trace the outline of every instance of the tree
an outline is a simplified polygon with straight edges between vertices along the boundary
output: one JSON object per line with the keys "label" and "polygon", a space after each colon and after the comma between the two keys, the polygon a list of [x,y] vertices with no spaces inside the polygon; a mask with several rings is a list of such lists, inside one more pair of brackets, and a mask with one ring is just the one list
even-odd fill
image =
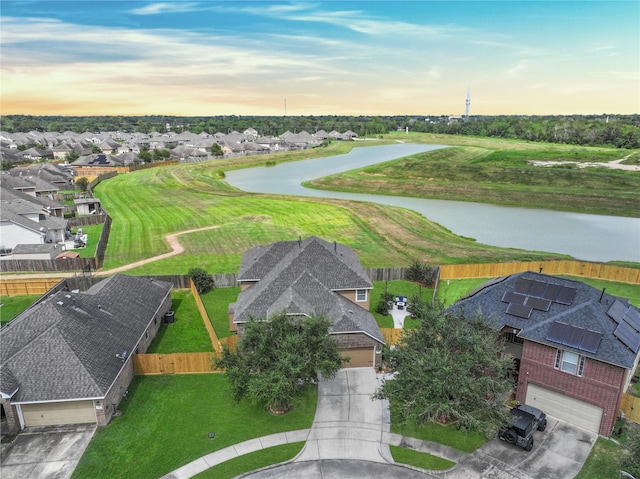
{"label": "tree", "polygon": [[444,312],[438,307],[422,308],[422,315],[418,328],[405,331],[402,342],[392,349],[385,352],[387,361],[396,372],[394,379],[386,381],[376,392],[375,397],[390,400],[390,409],[395,421],[420,424],[431,422],[445,423],[457,420],[458,428],[483,431],[488,437],[506,420],[506,409],[502,401],[503,395],[511,389],[511,381],[506,377],[512,366],[511,358],[501,356],[503,346],[498,333],[479,318],[471,320]]}
{"label": "tree", "polygon": [[85,177],[80,177],[75,180],[76,187],[82,191],[86,191],[88,187],[89,182],[87,178]]}
{"label": "tree", "polygon": [[222,148],[220,144],[214,142],[211,147],[210,151],[212,156],[223,156],[224,153]]}
{"label": "tree", "polygon": [[423,264],[418,261],[414,261],[410,267],[406,270],[405,277],[406,280],[416,282],[426,286],[430,286],[434,284],[437,277],[438,271],[437,267],[426,265],[428,264]]}
{"label": "tree", "polygon": [[66,162],[70,163],[73,162],[79,158],[79,154],[75,151],[74,152],[73,150],[66,153],[64,158]]}
{"label": "tree", "polygon": [[215,284],[213,279],[204,269],[200,268],[192,268],[188,271],[188,275],[194,283],[197,290],[199,294],[203,294],[209,291],[215,287]]}
{"label": "tree", "polygon": [[217,366],[225,369],[225,374],[229,380],[236,402],[246,398],[254,402],[267,405],[272,412],[280,413],[288,411],[294,398],[306,385],[317,382],[318,374],[325,378],[332,378],[341,367],[343,360],[338,350],[337,342],[328,333],[330,321],[322,316],[303,317],[288,315],[283,312],[264,321],[252,320],[245,324],[236,352],[224,349],[222,358],[216,362]]}

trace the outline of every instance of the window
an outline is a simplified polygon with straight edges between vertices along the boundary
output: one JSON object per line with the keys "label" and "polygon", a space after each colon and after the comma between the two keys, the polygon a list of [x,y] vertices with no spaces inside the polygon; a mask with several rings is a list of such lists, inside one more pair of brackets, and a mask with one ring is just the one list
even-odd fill
{"label": "window", "polygon": [[517,336],[517,333],[509,332],[505,334],[505,338],[507,342],[518,344],[523,344],[524,340],[521,338]]}
{"label": "window", "polygon": [[558,350],[556,355],[555,368],[567,373],[579,376],[583,376],[585,357],[572,352]]}
{"label": "window", "polygon": [[359,302],[363,302],[367,300],[367,290],[365,289],[360,289],[356,290],[356,301]]}

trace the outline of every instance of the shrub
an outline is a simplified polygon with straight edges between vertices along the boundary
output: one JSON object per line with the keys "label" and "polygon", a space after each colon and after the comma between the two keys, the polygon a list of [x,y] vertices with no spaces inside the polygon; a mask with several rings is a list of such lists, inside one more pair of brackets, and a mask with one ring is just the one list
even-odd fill
{"label": "shrub", "polygon": [[405,274],[405,280],[416,282],[428,287],[432,287],[434,285],[437,275],[438,270],[436,266],[432,266],[415,261],[407,270]]}
{"label": "shrub", "polygon": [[204,269],[200,268],[191,268],[188,273],[188,275],[194,283],[197,290],[199,294],[203,294],[209,291],[215,287],[215,284],[213,279]]}

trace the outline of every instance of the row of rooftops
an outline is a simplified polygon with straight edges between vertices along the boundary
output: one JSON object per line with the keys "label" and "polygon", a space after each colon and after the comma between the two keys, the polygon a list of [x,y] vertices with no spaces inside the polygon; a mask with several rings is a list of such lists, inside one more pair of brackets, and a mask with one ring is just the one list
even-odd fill
{"label": "row of rooftops", "polygon": [[[176,132],[128,133],[124,132],[76,133],[68,131],[63,133],[55,132],[42,132],[16,133],[0,132],[0,151],[2,158],[16,163],[41,159],[63,159],[67,153],[74,152],[81,156],[91,155],[95,146],[108,155],[128,154],[131,158],[117,162],[122,165],[136,163],[140,161],[136,156],[143,148],[156,149],[171,149],[173,157],[185,156],[184,150],[174,150],[178,147],[187,147],[195,151],[187,153],[191,156],[197,156],[196,151],[207,152],[214,143],[218,143],[230,153],[245,151],[267,151],[273,148],[307,147],[317,145],[326,139],[351,140],[358,136],[350,130],[343,133],[332,131],[328,133],[322,130],[312,134],[303,131],[298,133],[286,132],[278,136],[260,136],[255,129],[249,128],[243,132],[231,131],[225,134],[220,132],[213,134],[205,133],[195,134],[190,132],[174,133]],[[36,145],[22,151],[18,148],[24,145]]]}

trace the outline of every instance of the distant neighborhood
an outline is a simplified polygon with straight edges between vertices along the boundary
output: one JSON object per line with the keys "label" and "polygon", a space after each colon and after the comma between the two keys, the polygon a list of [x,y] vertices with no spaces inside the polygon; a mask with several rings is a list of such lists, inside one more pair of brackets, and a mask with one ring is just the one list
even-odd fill
{"label": "distant neighborhood", "polygon": [[2,209],[0,215],[0,259],[40,259],[45,260],[70,258],[68,250],[82,244],[82,239],[72,235],[67,219],[71,216],[95,215],[102,212],[99,200],[83,193],[74,195],[72,208],[64,205],[62,191],[77,189],[76,180],[81,177],[93,178],[120,167],[129,167],[157,161],[170,161],[184,163],[310,148],[332,140],[353,140],[358,137],[354,132],[318,131],[313,134],[303,131],[298,133],[286,132],[278,136],[260,136],[254,128],[248,128],[242,132],[214,133],[172,132],[168,124],[164,133],[127,133],[118,131],[95,133],[54,132],[0,133],[0,150],[3,168],[0,178],[0,197]]}
{"label": "distant neighborhood", "polygon": [[177,160],[181,162],[202,161],[216,157],[242,156],[247,155],[301,149],[317,146],[328,140],[354,140],[359,135],[349,130],[344,132],[319,130],[312,134],[305,131],[294,133],[287,131],[277,136],[263,136],[251,127],[241,132],[235,131],[219,132],[212,134],[204,132],[197,134],[187,131],[178,133],[170,130],[167,123],[167,132],[129,133],[120,131],[75,133],[71,131],[60,132],[47,132],[31,131],[27,133],[0,131],[0,152],[4,169],[27,162],[36,162],[54,160],[64,162],[72,167],[85,166],[128,166],[156,160]]}

